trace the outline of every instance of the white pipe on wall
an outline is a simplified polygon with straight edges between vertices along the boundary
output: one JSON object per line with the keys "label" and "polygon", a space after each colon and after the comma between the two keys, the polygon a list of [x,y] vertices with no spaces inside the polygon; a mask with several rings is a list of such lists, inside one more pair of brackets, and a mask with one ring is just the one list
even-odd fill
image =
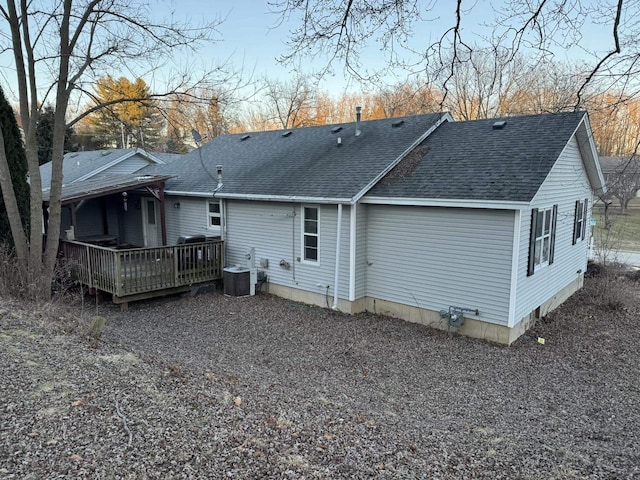
{"label": "white pipe on wall", "polygon": [[335,266],[334,289],[334,299],[332,309],[337,311],[338,307],[338,288],[339,278],[340,256],[341,231],[342,217],[342,204],[338,204],[337,226],[336,241],[336,255]]}

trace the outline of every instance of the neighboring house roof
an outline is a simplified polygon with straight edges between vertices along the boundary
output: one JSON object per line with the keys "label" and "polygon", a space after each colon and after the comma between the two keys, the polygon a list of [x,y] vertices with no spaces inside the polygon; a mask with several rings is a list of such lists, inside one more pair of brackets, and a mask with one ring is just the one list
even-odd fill
{"label": "neighboring house roof", "polygon": [[221,165],[223,170],[223,187],[215,194],[222,198],[317,199],[350,200],[363,193],[407,152],[423,139],[427,133],[440,122],[452,118],[447,114],[435,113],[394,119],[386,119],[361,122],[359,137],[354,123],[220,136],[180,159],[169,164],[144,168],[145,173],[176,175],[166,185],[166,191],[210,195],[217,187],[216,165]]}
{"label": "neighboring house roof", "polygon": [[[111,175],[107,174],[102,176],[90,178],[85,180],[77,181],[63,186],[61,197],[62,204],[71,203],[84,199],[88,199],[145,187],[163,182],[170,178],[170,176],[155,175],[135,176],[131,174],[117,174]],[[43,201],[48,202],[49,198],[49,190],[43,193]]]}
{"label": "neighboring house roof", "polygon": [[[145,158],[152,164],[160,164],[165,163],[154,155],[147,152],[142,149],[134,148],[128,149],[115,149],[73,152],[66,153],[63,160],[63,184],[67,185],[74,182],[90,178],[120,163],[137,154]],[[48,190],[51,182],[51,175],[52,163],[48,162],[40,167],[43,190]]]}
{"label": "neighboring house roof", "polygon": [[[585,123],[589,120],[584,112],[565,113],[523,116],[448,123],[442,125],[425,140],[416,150],[418,158],[407,157],[369,192],[368,197],[417,199],[461,199],[477,201],[530,202],[544,181],[574,133],[579,134],[578,142],[589,163],[586,168],[594,188],[602,188],[604,184],[597,163],[597,155]],[[500,128],[493,128],[500,125],[502,121],[507,122]],[[577,131],[582,124],[584,131]]]}

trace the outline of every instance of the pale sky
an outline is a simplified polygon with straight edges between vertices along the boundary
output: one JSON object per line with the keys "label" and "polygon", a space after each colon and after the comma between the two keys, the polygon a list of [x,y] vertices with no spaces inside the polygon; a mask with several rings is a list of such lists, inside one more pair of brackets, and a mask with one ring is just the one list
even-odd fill
{"label": "pale sky", "polygon": [[[286,76],[289,69],[277,62],[276,58],[287,51],[286,42],[289,31],[297,27],[298,23],[280,24],[280,16],[271,12],[267,0],[242,0],[231,3],[217,2],[203,10],[202,2],[195,0],[160,0],[159,4],[166,12],[175,11],[178,18],[184,14],[196,21],[200,19],[213,20],[219,16],[226,17],[226,21],[219,28],[221,41],[212,48],[201,52],[204,58],[222,58],[231,57],[236,64],[243,63],[248,70],[254,67],[257,76]],[[425,0],[423,9],[435,2],[434,7],[425,15],[428,21],[415,23],[413,44],[417,50],[431,43],[455,23],[455,2],[451,0]],[[481,43],[482,37],[490,35],[494,15],[491,5],[498,3],[487,0],[464,1],[465,8],[462,23],[463,34],[466,41]],[[599,25],[589,24],[584,25],[581,45],[591,50],[609,51],[613,46],[610,24]],[[385,58],[378,45],[372,44],[362,57],[363,68],[375,70],[385,66]],[[326,85],[346,86],[350,83],[344,78],[342,65],[335,64],[335,76],[326,80]],[[585,58],[582,49],[557,50],[559,60]],[[323,61],[303,59],[303,68],[311,70],[324,67]]]}
{"label": "pale sky", "polygon": [[[207,2],[195,0],[158,0],[151,2],[153,13],[159,17],[168,16],[172,11],[178,20],[189,19],[194,23],[211,21],[219,17],[227,18],[219,27],[219,42],[205,47],[189,58],[178,59],[178,63],[210,65],[229,59],[237,68],[242,67],[246,74],[253,72],[254,80],[263,77],[286,79],[290,74],[291,67],[277,63],[276,58],[286,52],[286,43],[289,30],[297,27],[297,23],[281,24],[279,16],[269,11],[268,0],[244,0],[232,2]],[[454,23],[455,5],[454,0],[437,0],[435,8],[426,15],[430,21],[414,24],[414,46],[419,49],[433,42]],[[480,43],[483,35],[489,33],[494,14],[488,0],[470,0],[464,12],[462,27],[465,41]],[[589,48],[595,47],[603,51],[610,49],[613,45],[610,25],[599,25],[587,24],[581,42]],[[319,88],[337,96],[346,90],[359,91],[361,86],[345,77],[343,66],[334,63],[334,75],[324,79]],[[385,56],[378,45],[372,44],[361,56],[363,70],[375,71],[385,65]],[[0,57],[0,82],[6,90],[15,84],[15,73],[11,71],[12,57],[6,53]],[[308,73],[325,66],[325,62],[302,59],[302,70]],[[579,48],[557,52],[561,61],[585,55]],[[396,78],[389,81],[404,79],[405,73],[399,71]],[[115,76],[120,75],[130,76],[127,72],[111,72]],[[435,2],[425,0],[423,8]],[[152,85],[154,79],[142,78]],[[0,29],[0,36],[8,34]]]}

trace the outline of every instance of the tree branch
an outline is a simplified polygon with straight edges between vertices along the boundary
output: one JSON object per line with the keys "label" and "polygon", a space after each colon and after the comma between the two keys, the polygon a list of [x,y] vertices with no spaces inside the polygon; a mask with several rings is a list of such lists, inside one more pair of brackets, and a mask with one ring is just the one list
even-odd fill
{"label": "tree branch", "polygon": [[576,110],[580,108],[582,101],[582,95],[584,90],[602,66],[613,56],[620,53],[621,51],[620,43],[618,33],[623,4],[623,0],[618,0],[616,15],[613,27],[613,35],[615,48],[604,57],[600,61],[590,73],[579,89],[576,95],[577,97]]}

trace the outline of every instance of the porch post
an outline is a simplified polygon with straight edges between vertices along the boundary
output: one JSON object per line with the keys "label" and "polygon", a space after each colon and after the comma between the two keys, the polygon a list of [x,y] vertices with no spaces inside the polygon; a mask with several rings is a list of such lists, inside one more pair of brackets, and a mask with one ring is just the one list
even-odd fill
{"label": "porch post", "polygon": [[74,229],[74,233],[75,233],[77,222],[76,208],[77,204],[75,202],[70,204],[71,216],[71,225]]}
{"label": "porch post", "polygon": [[160,213],[161,227],[162,241],[162,245],[165,246],[167,245],[166,227],[165,206],[164,183],[165,182],[161,182],[159,186]]}

